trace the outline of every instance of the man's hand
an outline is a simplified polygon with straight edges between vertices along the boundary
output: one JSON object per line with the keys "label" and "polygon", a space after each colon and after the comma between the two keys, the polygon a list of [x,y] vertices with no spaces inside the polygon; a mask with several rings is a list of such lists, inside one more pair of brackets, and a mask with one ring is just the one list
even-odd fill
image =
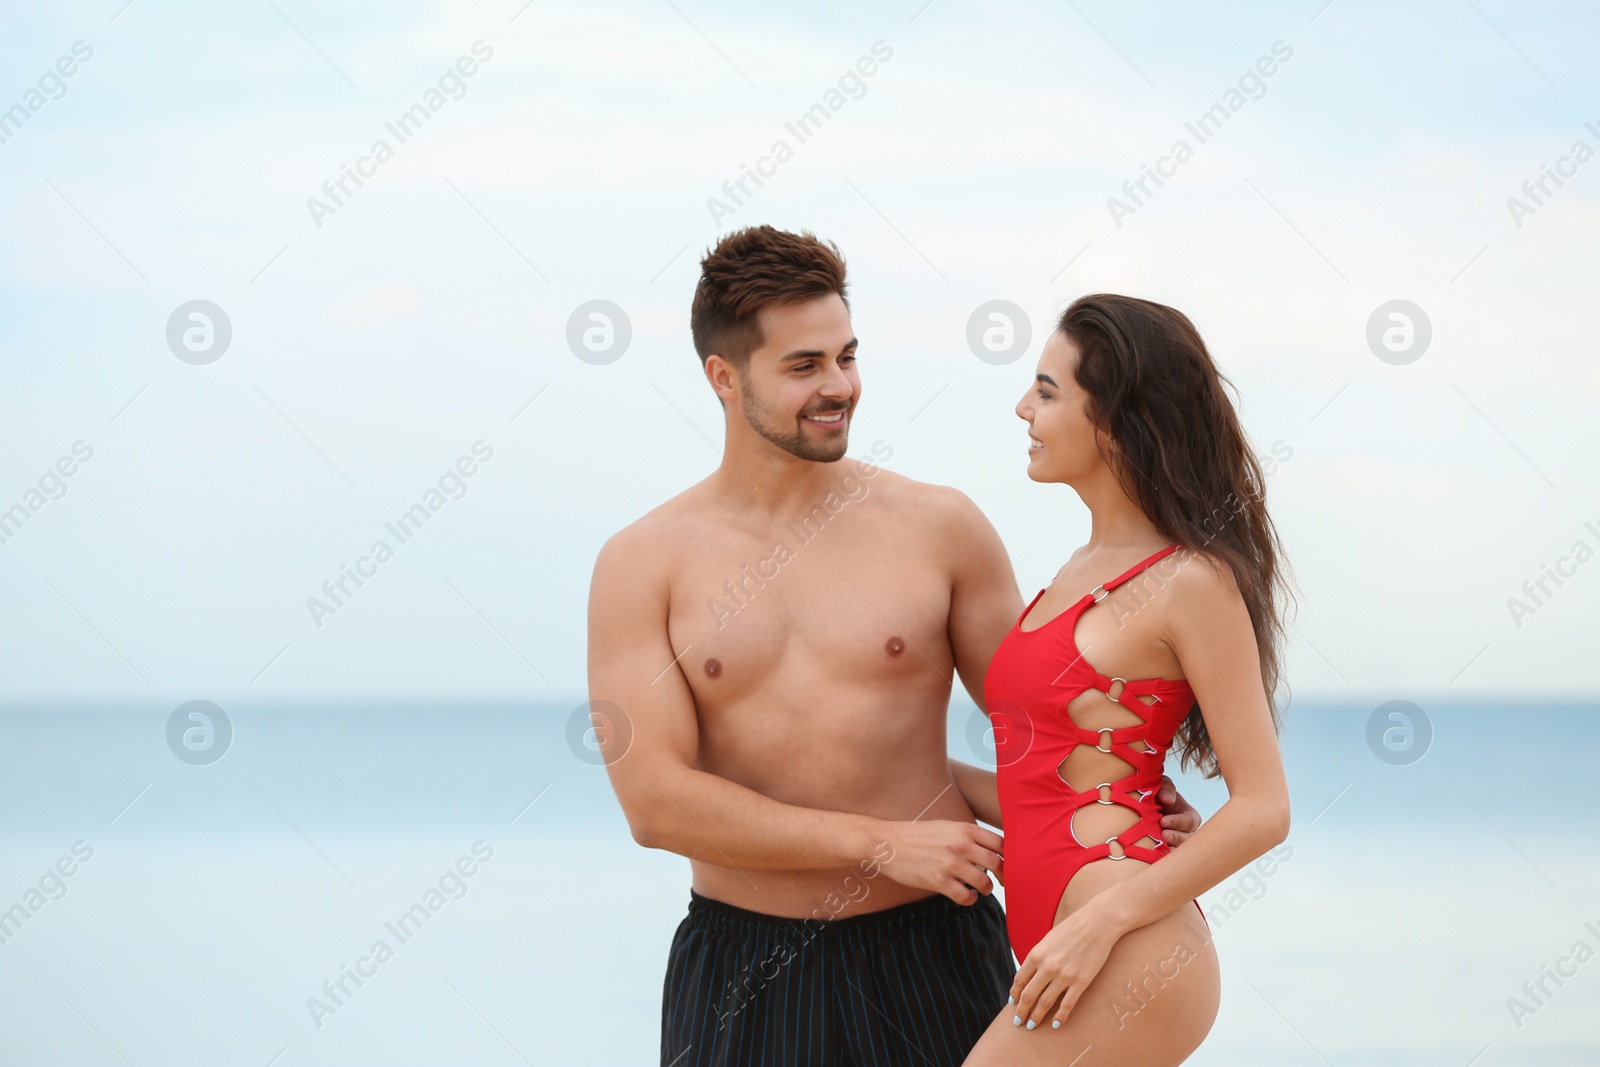
{"label": "man's hand", "polygon": [[939,892],[962,906],[976,904],[979,894],[988,895],[993,889],[989,873],[1003,885],[1003,839],[996,833],[972,823],[948,820],[886,822],[883,836],[892,850],[892,858],[882,864],[882,871],[895,881],[906,886]]}
{"label": "man's hand", "polygon": [[1178,794],[1170,776],[1163,776],[1162,783],[1158,789],[1156,799],[1163,813],[1160,822],[1163,839],[1171,846],[1176,847],[1186,840],[1199,826],[1202,820],[1198,811]]}

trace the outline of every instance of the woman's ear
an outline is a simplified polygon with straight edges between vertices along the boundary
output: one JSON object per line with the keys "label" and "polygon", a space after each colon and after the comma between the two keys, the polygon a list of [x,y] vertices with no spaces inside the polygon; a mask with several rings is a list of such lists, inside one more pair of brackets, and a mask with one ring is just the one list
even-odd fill
{"label": "woman's ear", "polygon": [[1114,470],[1118,469],[1117,462],[1121,455],[1121,449],[1114,437],[1091,419],[1091,423],[1094,427],[1097,451],[1103,460]]}

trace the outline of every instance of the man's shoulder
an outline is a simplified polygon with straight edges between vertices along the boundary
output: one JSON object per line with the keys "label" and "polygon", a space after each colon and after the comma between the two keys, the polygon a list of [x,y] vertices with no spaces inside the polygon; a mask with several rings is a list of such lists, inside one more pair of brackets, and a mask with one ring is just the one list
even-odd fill
{"label": "man's shoulder", "polygon": [[921,481],[878,467],[874,473],[863,475],[871,478],[874,492],[884,489],[887,502],[920,520],[961,525],[983,517],[974,503],[962,490],[942,484]]}
{"label": "man's shoulder", "polygon": [[668,567],[676,545],[683,539],[697,511],[695,503],[702,491],[702,483],[697,483],[661,503],[610,536],[602,545],[597,565],[624,565],[634,574],[664,572]]}

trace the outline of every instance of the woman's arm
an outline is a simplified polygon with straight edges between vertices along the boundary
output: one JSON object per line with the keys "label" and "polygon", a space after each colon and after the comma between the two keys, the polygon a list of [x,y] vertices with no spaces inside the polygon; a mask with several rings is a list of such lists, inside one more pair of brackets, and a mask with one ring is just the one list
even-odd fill
{"label": "woman's arm", "polygon": [[976,817],[981,821],[997,828],[1002,828],[1001,813],[997,793],[997,778],[995,772],[951,759],[949,763],[951,775],[958,790]]}

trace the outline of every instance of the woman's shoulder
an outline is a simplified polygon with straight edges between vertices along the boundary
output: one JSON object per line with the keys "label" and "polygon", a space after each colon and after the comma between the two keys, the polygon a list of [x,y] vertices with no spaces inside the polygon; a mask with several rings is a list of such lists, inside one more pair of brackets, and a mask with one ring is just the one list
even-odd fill
{"label": "woman's shoulder", "polygon": [[1186,545],[1172,555],[1180,561],[1169,576],[1163,576],[1168,609],[1175,621],[1192,620],[1197,622],[1212,619],[1243,605],[1243,598],[1236,575],[1228,562],[1215,554]]}
{"label": "woman's shoulder", "polygon": [[1239,595],[1239,585],[1231,565],[1220,556],[1196,546],[1184,544],[1173,555],[1177,562],[1170,579],[1175,592],[1187,598],[1206,599]]}

